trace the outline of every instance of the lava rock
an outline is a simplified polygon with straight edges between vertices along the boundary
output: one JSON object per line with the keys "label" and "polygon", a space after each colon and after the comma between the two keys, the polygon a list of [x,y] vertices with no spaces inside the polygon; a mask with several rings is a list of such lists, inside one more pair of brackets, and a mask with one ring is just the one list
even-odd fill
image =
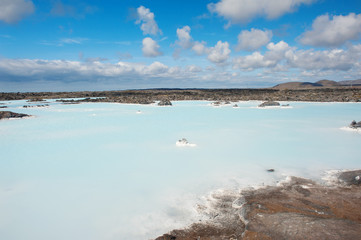
{"label": "lava rock", "polygon": [[16,113],[8,111],[0,111],[0,119],[18,118],[21,118],[31,116],[29,115],[20,113]]}
{"label": "lava rock", "polygon": [[361,170],[357,170],[353,171],[349,171],[340,173],[338,177],[338,180],[342,183],[348,186],[353,185],[361,185]]}
{"label": "lava rock", "polygon": [[171,101],[167,100],[161,100],[158,104],[158,106],[172,106],[172,105]]}
{"label": "lava rock", "polygon": [[280,103],[279,102],[271,101],[266,101],[268,102],[264,102],[257,107],[265,107],[276,106],[280,106]]}
{"label": "lava rock", "polygon": [[361,128],[361,121],[357,122],[354,120],[353,120],[349,126],[351,128],[352,128],[356,129]]}

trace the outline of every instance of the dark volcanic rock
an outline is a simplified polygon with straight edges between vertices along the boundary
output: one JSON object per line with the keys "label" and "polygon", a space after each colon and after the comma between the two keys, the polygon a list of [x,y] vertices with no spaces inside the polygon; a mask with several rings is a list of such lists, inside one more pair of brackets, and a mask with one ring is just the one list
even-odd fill
{"label": "dark volcanic rock", "polygon": [[361,170],[354,170],[356,171],[351,171],[341,172],[338,176],[338,178],[339,182],[348,186],[353,185],[360,185],[361,183]]}
{"label": "dark volcanic rock", "polygon": [[16,113],[8,111],[0,111],[0,119],[18,118],[21,118],[31,116],[29,115],[20,113]]}
{"label": "dark volcanic rock", "polygon": [[24,105],[23,108],[37,108],[35,107],[39,108],[43,107],[47,107],[50,105],[48,104],[45,104],[41,105]]}
{"label": "dark volcanic rock", "polygon": [[303,239],[318,240],[360,239],[361,233],[361,188],[359,178],[361,174],[361,170],[340,173],[338,180],[342,181],[344,185],[332,186],[320,185],[310,180],[292,177],[278,186],[270,186],[254,190],[245,190],[237,194],[228,194],[218,196],[213,207],[212,217],[208,222],[194,224],[184,230],[174,230],[156,240],[168,240],[173,239],[180,240],[203,239],[209,240],[214,239],[275,240],[285,239],[299,240]]}
{"label": "dark volcanic rock", "polygon": [[167,100],[161,100],[158,104],[158,106],[172,106],[172,105],[171,101]]}
{"label": "dark volcanic rock", "polygon": [[353,121],[352,121],[350,125],[349,124],[350,128],[358,129],[356,128],[361,128],[361,121],[357,122],[355,120]]}
{"label": "dark volcanic rock", "polygon": [[294,89],[290,88],[246,89],[158,89],[136,90],[89,92],[85,91],[79,92],[52,92],[4,93],[0,93],[0,101],[9,100],[32,99],[61,99],[82,98],[76,102],[112,102],[125,103],[146,104],[153,103],[158,100],[167,99],[170,101],[206,100],[207,101],[226,101],[233,102],[255,100],[266,101],[271,99],[275,101],[304,101],[333,102],[349,102],[347,101],[357,102],[361,102],[361,87],[347,87],[340,86],[329,88],[316,88]]}
{"label": "dark volcanic rock", "polygon": [[280,103],[279,102],[271,101],[266,101],[268,102],[264,102],[257,107],[263,107],[276,106],[280,106]]}

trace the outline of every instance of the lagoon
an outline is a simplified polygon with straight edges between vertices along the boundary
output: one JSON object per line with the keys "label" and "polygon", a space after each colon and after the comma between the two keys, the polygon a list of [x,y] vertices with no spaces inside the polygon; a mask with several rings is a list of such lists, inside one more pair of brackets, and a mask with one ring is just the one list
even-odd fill
{"label": "lagoon", "polygon": [[[182,227],[203,217],[197,211],[197,206],[207,204],[209,193],[218,189],[235,191],[248,187],[274,184],[290,175],[305,177],[321,181],[327,170],[361,168],[361,136],[359,132],[342,130],[353,120],[361,121],[361,103],[331,103],[283,102],[291,107],[271,108],[257,108],[259,101],[237,102],[238,108],[233,108],[232,104],[215,107],[208,101],[185,101],[173,102],[173,106],[142,105],[109,103],[90,103],[66,105],[49,99],[49,107],[21,108],[29,103],[22,101],[3,102],[9,110],[34,115],[30,119],[0,120],[0,238],[9,240],[76,239],[102,240],[125,239],[151,239],[172,229]],[[175,142],[184,137],[196,147],[178,147]],[[266,170],[271,168],[276,170],[271,173]]]}

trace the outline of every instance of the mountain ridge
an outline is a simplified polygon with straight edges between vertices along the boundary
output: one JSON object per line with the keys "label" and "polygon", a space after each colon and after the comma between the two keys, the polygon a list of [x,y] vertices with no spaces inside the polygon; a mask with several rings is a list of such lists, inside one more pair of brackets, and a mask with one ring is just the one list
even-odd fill
{"label": "mountain ridge", "polygon": [[314,82],[288,82],[279,84],[271,88],[278,89],[300,89],[319,88],[331,88],[338,87],[357,86],[361,86],[361,79],[355,80],[336,81],[324,79],[313,83]]}

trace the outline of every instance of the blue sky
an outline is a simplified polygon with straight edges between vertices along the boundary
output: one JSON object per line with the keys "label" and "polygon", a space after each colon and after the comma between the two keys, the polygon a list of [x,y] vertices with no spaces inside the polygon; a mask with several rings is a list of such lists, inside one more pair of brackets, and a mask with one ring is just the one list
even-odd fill
{"label": "blue sky", "polygon": [[322,79],[340,80],[359,79],[361,75],[361,1],[353,0],[338,1],[334,0],[192,0],[142,0],[103,1],[89,0],[0,0],[0,91],[54,91],[99,90],[168,87],[188,88],[197,87],[203,88],[228,87],[234,88],[251,87],[266,87],[289,81],[316,81]]}

